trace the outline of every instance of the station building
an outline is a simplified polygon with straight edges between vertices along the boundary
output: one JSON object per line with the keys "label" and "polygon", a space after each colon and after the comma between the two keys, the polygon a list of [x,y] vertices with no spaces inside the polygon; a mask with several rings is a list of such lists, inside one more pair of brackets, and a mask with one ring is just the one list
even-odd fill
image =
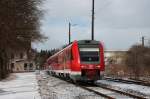
{"label": "station building", "polygon": [[106,65],[115,64],[124,64],[125,63],[125,59],[127,52],[128,51],[122,51],[110,50],[106,50],[104,55],[105,57],[105,63]]}
{"label": "station building", "polygon": [[15,52],[11,54],[10,64],[10,68],[11,72],[29,72],[34,71],[36,67],[35,64],[35,63],[32,58],[30,59],[28,59],[27,51],[18,51],[20,52]]}

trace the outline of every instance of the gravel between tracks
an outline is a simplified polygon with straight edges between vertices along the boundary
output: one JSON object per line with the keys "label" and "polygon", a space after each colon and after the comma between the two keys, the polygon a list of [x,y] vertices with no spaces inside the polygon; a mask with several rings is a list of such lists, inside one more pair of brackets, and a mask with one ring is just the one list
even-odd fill
{"label": "gravel between tracks", "polygon": [[42,77],[40,74],[37,78],[38,78],[39,89],[41,96],[42,99],[104,99],[104,98],[94,94],[94,93],[88,91],[74,85],[61,80],[57,78],[51,76],[47,76],[47,78],[43,73]]}

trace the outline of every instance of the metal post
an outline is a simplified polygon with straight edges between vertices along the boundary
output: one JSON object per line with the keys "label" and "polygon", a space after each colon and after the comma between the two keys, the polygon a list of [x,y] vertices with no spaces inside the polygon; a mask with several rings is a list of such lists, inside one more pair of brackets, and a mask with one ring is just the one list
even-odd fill
{"label": "metal post", "polygon": [[143,35],[142,37],[142,44],[143,48],[145,44],[145,39]]}
{"label": "metal post", "polygon": [[94,0],[92,0],[92,30],[91,28],[92,36],[92,40],[94,40],[94,12],[95,14],[94,9],[95,4]]}
{"label": "metal post", "polygon": [[69,45],[71,42],[71,23],[69,21]]}

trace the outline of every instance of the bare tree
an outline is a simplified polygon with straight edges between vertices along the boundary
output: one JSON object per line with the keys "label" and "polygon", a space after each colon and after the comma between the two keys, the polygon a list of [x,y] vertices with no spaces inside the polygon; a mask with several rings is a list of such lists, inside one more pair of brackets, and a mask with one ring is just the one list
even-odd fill
{"label": "bare tree", "polygon": [[141,46],[142,45],[136,45],[132,46],[129,50],[127,54],[126,63],[128,66],[133,75],[135,75],[135,78],[138,78],[140,76],[146,76],[147,74],[150,70],[150,60],[149,62],[150,56],[150,48]]}
{"label": "bare tree", "polygon": [[8,62],[10,55],[11,52],[17,50],[29,50],[31,47],[31,42],[36,40],[40,40],[42,37],[41,33],[40,32],[40,18],[42,14],[38,7],[40,4],[42,0],[0,0],[0,77],[4,78],[8,72]]}

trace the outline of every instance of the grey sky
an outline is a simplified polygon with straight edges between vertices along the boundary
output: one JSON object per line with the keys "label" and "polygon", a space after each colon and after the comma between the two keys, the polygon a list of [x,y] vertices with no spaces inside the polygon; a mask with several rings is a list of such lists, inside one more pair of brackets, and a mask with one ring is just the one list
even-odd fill
{"label": "grey sky", "polygon": [[[145,36],[147,39],[150,38],[150,0],[95,0],[95,40],[98,40],[104,42],[105,46],[106,49],[111,50],[126,50],[132,45],[136,43],[140,43],[140,40],[141,36]],[[46,0],[42,7],[45,11],[44,18],[43,16],[41,30],[45,35],[49,37],[49,38],[46,42],[37,44],[37,43],[33,46],[39,50],[44,49],[58,48],[67,43],[68,43],[68,24],[69,20],[72,24],[79,24],[76,26],[72,27],[72,40],[89,39],[90,39],[91,35],[91,4],[92,0]]]}

